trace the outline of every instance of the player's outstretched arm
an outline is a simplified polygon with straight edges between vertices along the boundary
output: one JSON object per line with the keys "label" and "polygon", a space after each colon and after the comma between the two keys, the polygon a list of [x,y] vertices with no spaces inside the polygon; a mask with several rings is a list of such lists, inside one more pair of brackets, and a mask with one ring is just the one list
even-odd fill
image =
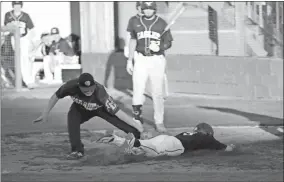
{"label": "player's outstretched arm", "polygon": [[217,150],[223,150],[227,152],[229,152],[233,151],[236,147],[236,146],[232,144],[228,145],[225,144],[217,140],[213,137],[209,137],[208,140],[209,146],[208,144],[208,149]]}
{"label": "player's outstretched arm", "polygon": [[41,116],[39,116],[36,120],[32,121],[35,123],[42,122],[46,122],[48,120],[48,116],[50,112],[55,105],[58,101],[59,99],[56,94],[53,94],[51,98],[50,98],[47,106],[44,110]]}
{"label": "player's outstretched arm", "polygon": [[115,115],[120,119],[130,125],[134,127],[141,133],[144,131],[142,124],[139,122],[135,122],[132,117],[131,117],[123,111],[122,110],[118,110]]}

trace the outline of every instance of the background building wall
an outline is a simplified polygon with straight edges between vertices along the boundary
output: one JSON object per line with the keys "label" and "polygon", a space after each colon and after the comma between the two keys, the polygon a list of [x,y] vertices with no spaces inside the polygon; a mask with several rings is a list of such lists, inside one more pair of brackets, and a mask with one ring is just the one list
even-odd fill
{"label": "background building wall", "polygon": [[[181,93],[235,97],[249,99],[283,99],[283,60],[274,58],[265,58],[238,56],[237,50],[233,56],[194,55],[187,53],[182,54],[177,51],[169,51],[166,57],[168,62],[167,68],[167,72],[169,83],[169,88],[171,93]],[[127,89],[132,89],[132,84],[131,77],[125,70],[127,60],[124,56],[122,51],[115,51],[114,47],[109,46],[105,46],[105,44],[113,45],[113,41],[110,38],[109,34],[104,32],[111,32],[114,28],[109,21],[105,21],[108,15],[111,15],[111,6],[106,6],[100,5],[100,15],[104,16],[99,18],[101,23],[97,24],[91,24],[96,21],[96,14],[92,14],[96,8],[95,4],[91,5],[85,4],[87,8],[83,10],[84,16],[80,15],[86,26],[82,25],[82,29],[86,28],[86,32],[93,30],[91,34],[82,32],[82,41],[88,42],[93,41],[93,45],[83,50],[83,71],[88,72],[93,74],[96,80],[108,87],[112,87],[121,91],[127,91]],[[134,2],[119,2],[118,7],[118,35],[120,39],[125,39],[125,31],[129,18],[136,13]],[[179,42],[175,41],[174,43],[184,47],[187,46],[186,42]],[[108,36],[109,37],[95,41],[96,36]],[[230,42],[232,45],[237,40],[233,34]],[[91,6],[93,7],[92,12],[87,9]],[[92,26],[100,26],[101,29]],[[104,49],[106,47],[109,49]]]}

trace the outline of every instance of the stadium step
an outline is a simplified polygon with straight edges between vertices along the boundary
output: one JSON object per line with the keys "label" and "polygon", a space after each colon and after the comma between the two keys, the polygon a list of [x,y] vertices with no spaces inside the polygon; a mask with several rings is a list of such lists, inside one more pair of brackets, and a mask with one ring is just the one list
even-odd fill
{"label": "stadium step", "polygon": [[[208,30],[200,30],[198,31],[174,31],[172,32],[174,39],[173,45],[172,48],[167,51],[168,54],[181,54],[202,55],[213,55],[212,51],[211,50],[211,42],[209,38],[209,35]],[[227,30],[228,31],[224,30],[223,31],[219,31],[219,55],[228,56],[237,56],[238,54],[238,49],[236,44],[232,44],[232,42],[236,42],[236,33],[235,31]]]}

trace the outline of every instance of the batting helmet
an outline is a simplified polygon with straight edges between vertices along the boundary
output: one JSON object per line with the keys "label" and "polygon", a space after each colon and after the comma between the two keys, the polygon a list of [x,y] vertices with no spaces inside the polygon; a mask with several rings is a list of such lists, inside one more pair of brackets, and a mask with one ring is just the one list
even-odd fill
{"label": "batting helmet", "polygon": [[206,133],[208,135],[209,135],[213,136],[214,134],[213,128],[208,124],[206,123],[199,123],[194,129],[195,132]]}
{"label": "batting helmet", "polygon": [[138,9],[138,7],[141,7],[142,1],[137,1],[136,4],[136,9]]}
{"label": "batting helmet", "polygon": [[147,2],[143,1],[142,3],[141,1],[141,8],[142,10],[149,9],[157,10],[157,6],[156,2],[150,1],[151,2]]}
{"label": "batting helmet", "polygon": [[23,2],[21,1],[12,1],[12,7],[15,5],[19,5],[23,6]]}

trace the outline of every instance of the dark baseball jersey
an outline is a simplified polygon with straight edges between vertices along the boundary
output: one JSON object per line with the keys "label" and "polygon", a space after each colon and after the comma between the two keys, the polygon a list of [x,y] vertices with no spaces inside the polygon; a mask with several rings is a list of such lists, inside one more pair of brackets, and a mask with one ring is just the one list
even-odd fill
{"label": "dark baseball jersey", "polygon": [[166,21],[164,20],[160,17],[155,15],[153,19],[149,20],[144,17],[146,16],[137,16],[131,17],[128,23],[127,31],[130,32],[131,38],[137,40],[137,44],[136,51],[141,53],[145,55],[154,54],[159,55],[164,54],[164,50],[161,49],[159,52],[152,52],[149,48],[151,41],[153,41],[159,45],[165,42],[173,41],[173,39],[170,30],[164,33],[162,37],[161,36],[167,25]]}
{"label": "dark baseball jersey", "polygon": [[61,38],[58,42],[53,42],[51,46],[50,51],[51,52],[54,54],[56,54],[56,51],[62,52],[65,56],[74,56],[75,54],[73,48],[71,47],[66,39]]}
{"label": "dark baseball jersey", "polygon": [[115,102],[112,97],[108,94],[103,85],[100,84],[96,82],[95,84],[96,88],[94,92],[91,96],[86,96],[80,91],[78,83],[78,79],[74,79],[67,82],[59,88],[56,92],[56,96],[59,98],[63,98],[67,96],[70,96],[73,101],[78,107],[81,111],[93,111],[97,110],[101,108],[105,108],[109,113],[113,115],[117,113],[119,109],[119,107]]}
{"label": "dark baseball jersey", "polygon": [[177,138],[181,141],[182,144],[185,149],[185,153],[187,151],[199,150],[203,149],[220,150],[225,149],[227,146],[224,144],[215,139],[213,136],[207,135],[200,133],[194,133],[184,132],[174,136]]}
{"label": "dark baseball jersey", "polygon": [[16,16],[15,17],[14,12],[13,10],[8,12],[5,15],[4,21],[4,25],[7,25],[9,23],[14,23],[19,24],[21,37],[23,37],[28,34],[28,29],[30,29],[34,28],[34,25],[30,17],[27,13],[23,12],[18,16]]}

